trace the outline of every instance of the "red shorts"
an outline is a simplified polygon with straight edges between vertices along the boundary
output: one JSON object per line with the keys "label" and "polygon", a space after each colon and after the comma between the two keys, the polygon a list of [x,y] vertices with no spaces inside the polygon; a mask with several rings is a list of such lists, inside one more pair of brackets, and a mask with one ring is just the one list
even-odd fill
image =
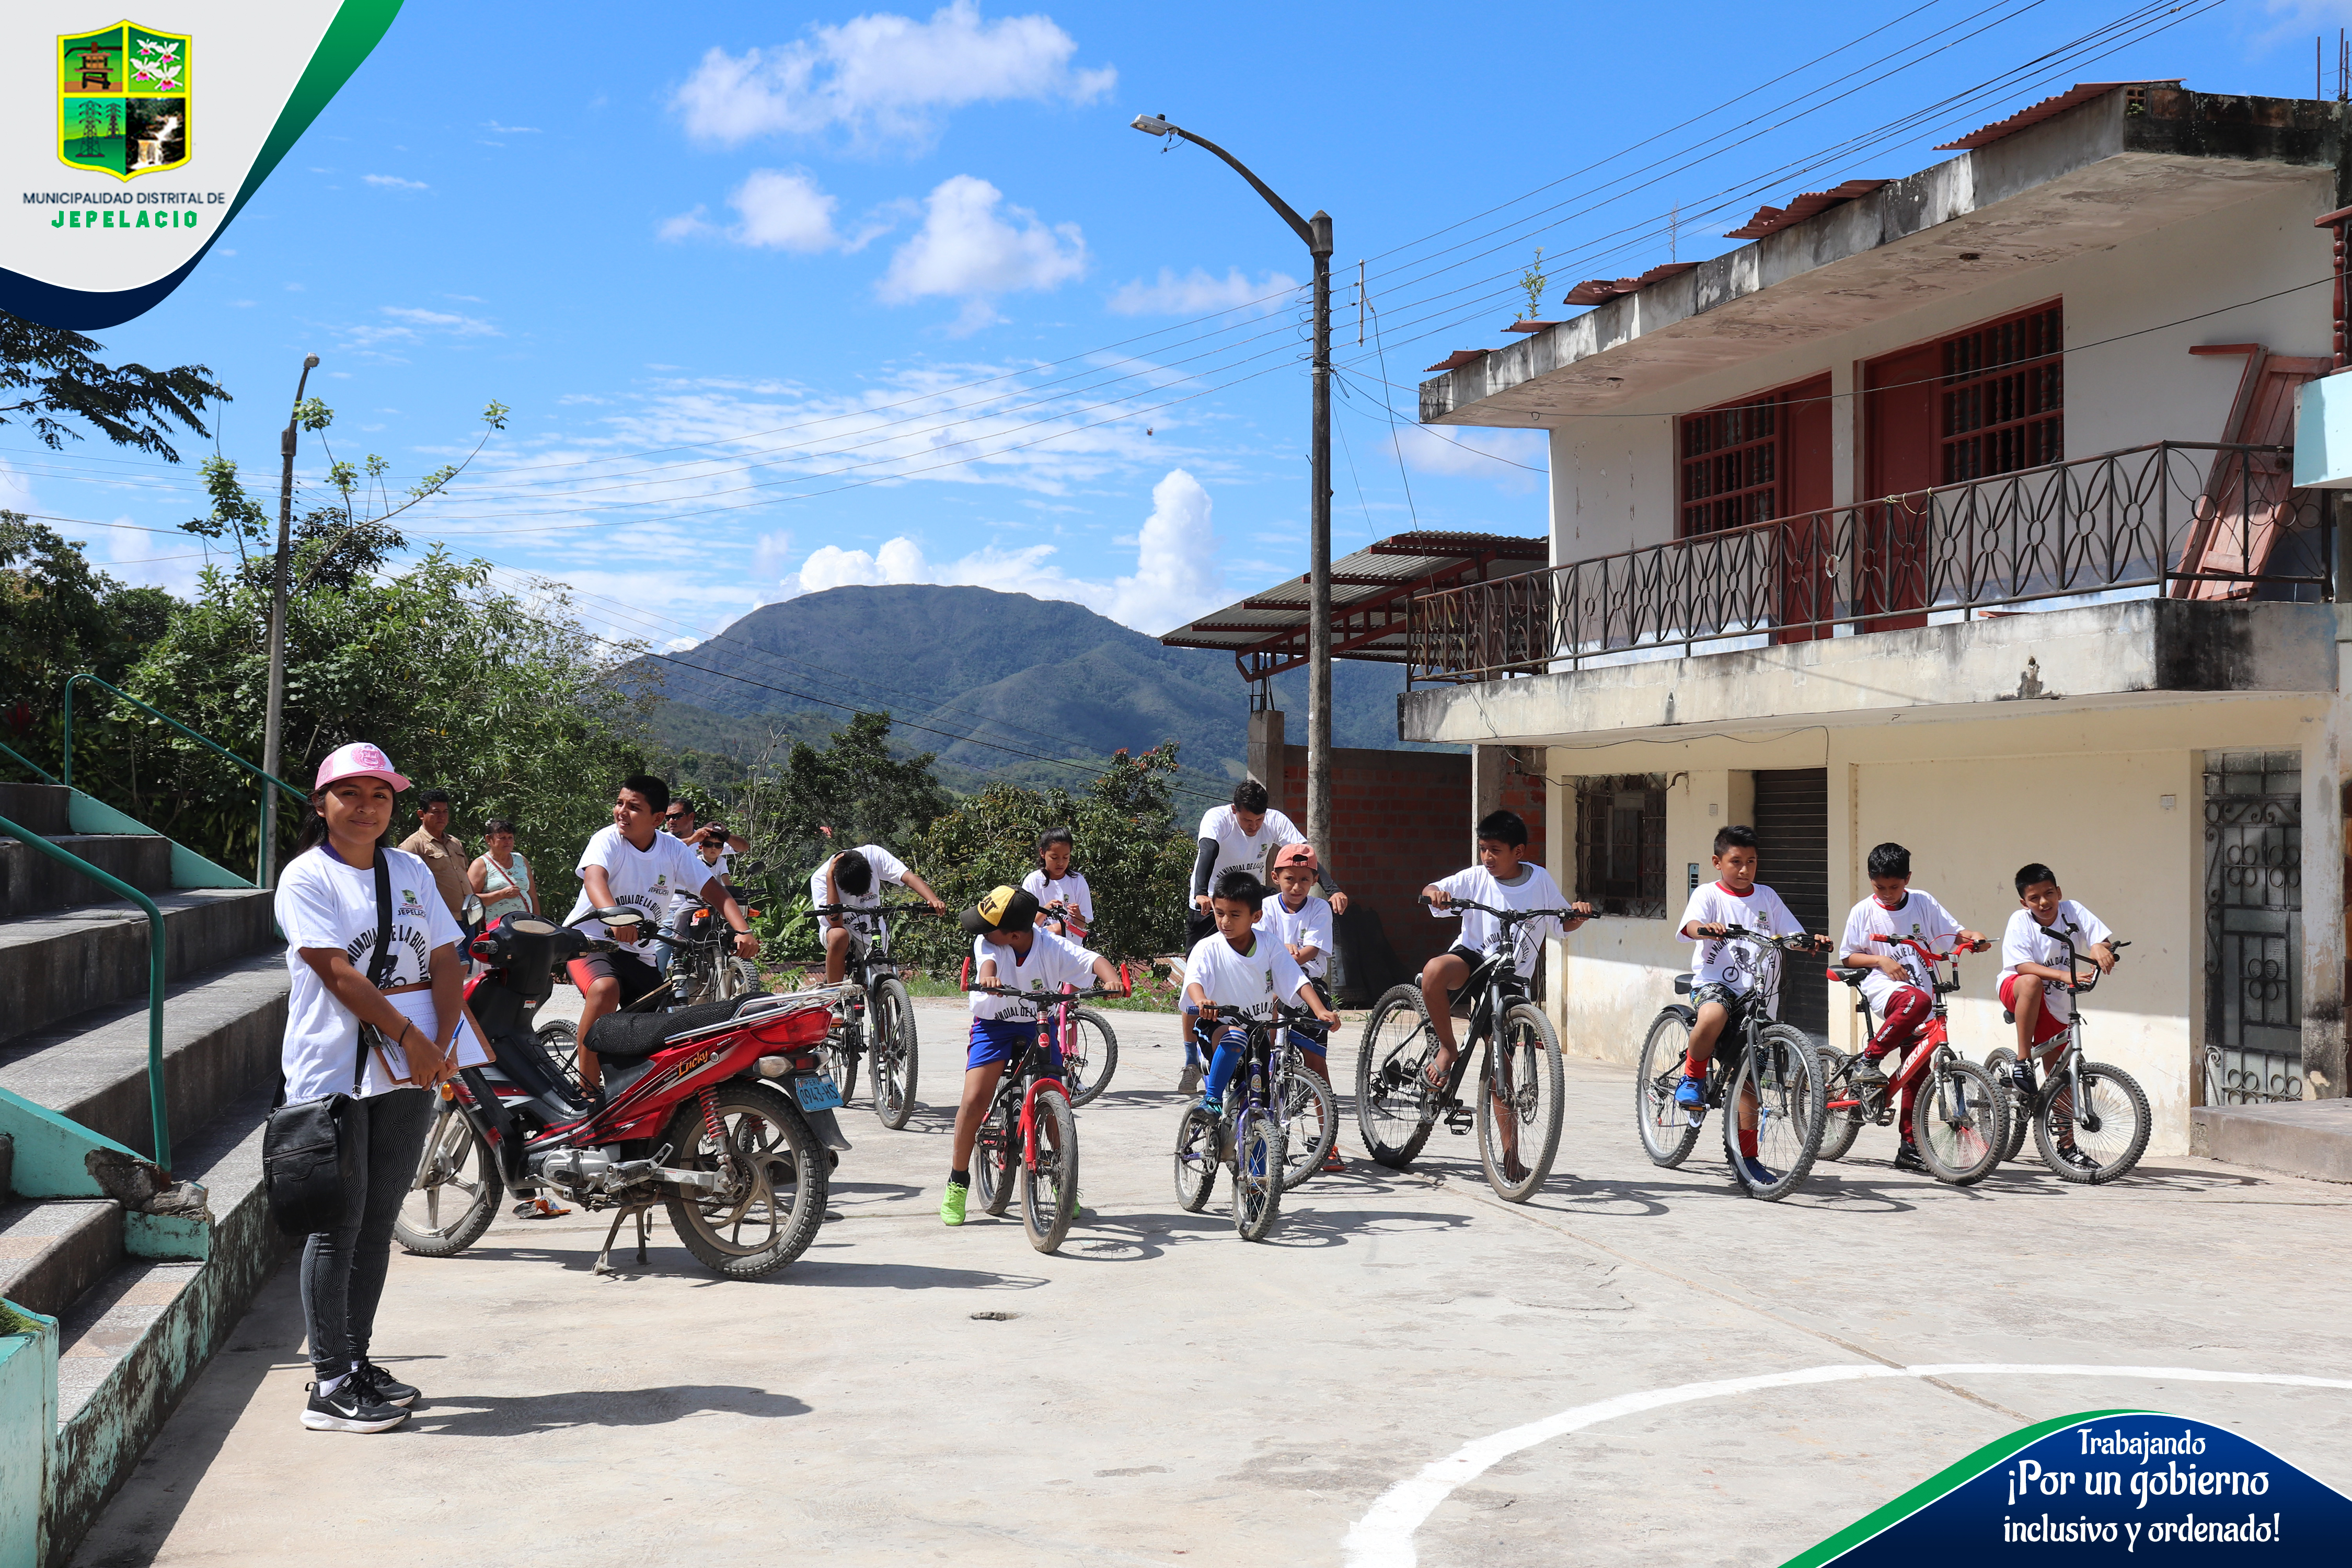
{"label": "red shorts", "polygon": [[[2069,1020],[2056,1018],[2052,1016],[2045,993],[2043,1005],[2038,1012],[2034,1027],[2033,1045],[2039,1047],[2054,1038],[2068,1026]],[[2000,996],[2005,1008],[2013,1014],[2015,1009],[2014,988],[2021,976],[2012,973],[2002,978],[2000,983]]]}

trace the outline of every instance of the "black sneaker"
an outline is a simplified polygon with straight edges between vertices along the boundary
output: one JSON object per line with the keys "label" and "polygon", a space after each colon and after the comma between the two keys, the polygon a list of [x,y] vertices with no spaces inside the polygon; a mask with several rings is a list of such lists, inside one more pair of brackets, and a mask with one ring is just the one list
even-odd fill
{"label": "black sneaker", "polygon": [[1856,1089],[1884,1089],[1889,1082],[1880,1058],[1865,1056],[1858,1062],[1851,1074],[1850,1081]]}
{"label": "black sneaker", "polygon": [[1927,1169],[1914,1142],[1907,1139],[1902,1142],[1893,1163],[1895,1171],[1927,1173]]}
{"label": "black sneaker", "polygon": [[406,1410],[383,1402],[365,1380],[355,1374],[344,1377],[332,1394],[320,1394],[317,1383],[306,1384],[310,1395],[302,1416],[302,1426],[309,1430],[374,1433],[385,1431],[408,1418]]}
{"label": "black sneaker", "polygon": [[412,1405],[421,1394],[418,1389],[397,1380],[383,1369],[371,1363],[362,1363],[354,1374],[358,1378],[365,1380],[382,1403],[404,1409]]}
{"label": "black sneaker", "polygon": [[2078,1169],[2095,1172],[2100,1169],[2100,1162],[2081,1150],[2070,1141],[2058,1149],[2060,1159]]}

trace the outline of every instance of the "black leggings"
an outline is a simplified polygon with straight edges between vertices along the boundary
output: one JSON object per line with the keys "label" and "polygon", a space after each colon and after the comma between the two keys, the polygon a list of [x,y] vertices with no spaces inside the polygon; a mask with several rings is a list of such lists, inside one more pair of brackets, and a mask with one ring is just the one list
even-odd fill
{"label": "black leggings", "polygon": [[439,1100],[435,1093],[403,1088],[360,1100],[345,1127],[355,1144],[354,1175],[340,1226],[308,1237],[301,1259],[300,1282],[307,1335],[315,1375],[321,1382],[341,1376],[367,1357],[375,1313],[387,1271],[394,1224],[415,1175]]}

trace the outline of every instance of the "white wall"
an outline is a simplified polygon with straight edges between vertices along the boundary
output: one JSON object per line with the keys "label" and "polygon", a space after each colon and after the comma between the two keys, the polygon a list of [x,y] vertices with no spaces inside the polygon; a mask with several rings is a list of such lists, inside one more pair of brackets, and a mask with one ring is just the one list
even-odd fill
{"label": "white wall", "polygon": [[[2331,237],[2311,221],[2334,205],[2331,174],[2314,170],[2311,179],[2098,251],[2064,257],[2034,272],[1721,372],[1694,376],[1661,396],[1637,400],[1608,416],[1567,420],[1551,431],[1553,561],[1560,563],[1672,539],[1675,514],[1675,417],[1830,372],[1834,394],[1853,394],[1856,363],[2056,298],[2064,300],[2066,447],[2071,459],[2160,440],[2218,441],[2244,364],[2242,358],[2191,356],[2190,345],[2256,342],[2281,354],[2324,355],[2331,351]],[[1857,399],[1842,395],[1833,406],[1834,496],[1840,505],[1857,499]]]}

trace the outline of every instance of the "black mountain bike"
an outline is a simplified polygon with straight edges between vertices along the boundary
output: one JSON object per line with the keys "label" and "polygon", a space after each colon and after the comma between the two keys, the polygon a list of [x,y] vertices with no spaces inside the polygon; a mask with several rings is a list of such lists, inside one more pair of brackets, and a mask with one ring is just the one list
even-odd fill
{"label": "black mountain bike", "polygon": [[884,907],[818,905],[812,910],[814,915],[876,916],[877,923],[872,933],[857,932],[844,976],[862,988],[847,999],[825,1046],[845,1105],[853,1096],[861,1056],[873,1056],[873,1110],[884,1126],[895,1131],[906,1127],[915,1105],[919,1049],[916,1023],[909,998],[889,952],[888,915],[934,912],[927,903],[911,902]]}
{"label": "black mountain bike", "polygon": [[1282,1194],[1312,1171],[1289,1177],[1287,1152],[1294,1131],[1310,1140],[1320,1137],[1322,1128],[1292,1127],[1289,1118],[1294,1110],[1281,1085],[1276,1033],[1314,1016],[1308,1012],[1276,1004],[1274,1021],[1260,1020],[1232,1007],[1204,1006],[1200,1016],[1206,1045],[1221,1027],[1241,1026],[1246,1037],[1244,1059],[1228,1088],[1222,1115],[1213,1117],[1197,1103],[1186,1107],[1173,1151],[1174,1184],[1180,1205],[1188,1212],[1199,1212],[1210,1199],[1220,1166],[1233,1170],[1232,1217],[1237,1233],[1245,1240],[1263,1240],[1277,1221]]}
{"label": "black mountain bike", "polygon": [[[1498,929],[1486,955],[1457,994],[1470,999],[1469,1017],[1453,1066],[1442,1089],[1426,1077],[1439,1047],[1418,984],[1399,984],[1382,995],[1367,1022],[1358,1065],[1355,1108],[1367,1152],[1375,1162],[1392,1168],[1405,1168],[1421,1152],[1440,1116],[1457,1136],[1477,1126],[1482,1165],[1494,1190],[1508,1202],[1525,1202],[1540,1188],[1555,1159],[1564,1123],[1564,1081],[1559,1046],[1551,1023],[1533,1003],[1515,963],[1521,926],[1542,917],[1576,918],[1590,914],[1586,907],[1515,911],[1454,899],[1450,908],[1479,910],[1496,918]],[[1475,1113],[1458,1097],[1474,1058],[1479,1058]]]}
{"label": "black mountain bike", "polygon": [[[1780,964],[1764,962],[1764,947],[1788,953],[1812,953],[1818,945],[1811,935],[1779,937],[1731,925],[1723,939],[1747,950],[1746,968],[1757,979],[1737,1030],[1727,1028],[1710,1059],[1702,1108],[1687,1111],[1675,1103],[1696,1017],[1696,1008],[1682,1003],[1669,1004],[1655,1016],[1641,1050],[1635,1086],[1637,1128],[1645,1151],[1656,1165],[1679,1167],[1696,1145],[1708,1109],[1723,1110],[1724,1149],[1737,1182],[1750,1195],[1774,1202],[1802,1185],[1820,1151],[1826,1121],[1826,1075],[1813,1042],[1802,1030],[1773,1019]],[[1770,1182],[1756,1181],[1738,1148],[1738,1107],[1753,1104],[1758,1119],[1758,1161],[1775,1175]],[[1687,972],[1675,978],[1676,995],[1692,994],[1695,976]]]}
{"label": "black mountain bike", "polygon": [[[2007,1142],[2001,1158],[2016,1160],[2030,1121],[2042,1161],[2065,1182],[2103,1185],[2130,1173],[2144,1153],[2152,1129],[2147,1095],[2134,1077],[2117,1066],[2087,1060],[2083,1047],[2084,1022],[2079,998],[2095,989],[2100,977],[2095,966],[2085,979],[2074,939],[2080,928],[2054,925],[2042,929],[2067,948],[2067,971],[2078,977],[2073,984],[2048,984],[2066,992],[2075,1004],[2066,1029],[2039,1048],[2037,1055],[2055,1051],[2036,1090],[2020,1094],[2011,1077],[2016,1052],[2006,1046],[1989,1054],[1984,1066],[2008,1107]],[[2126,941],[2109,940],[2111,952],[2129,945]]]}

